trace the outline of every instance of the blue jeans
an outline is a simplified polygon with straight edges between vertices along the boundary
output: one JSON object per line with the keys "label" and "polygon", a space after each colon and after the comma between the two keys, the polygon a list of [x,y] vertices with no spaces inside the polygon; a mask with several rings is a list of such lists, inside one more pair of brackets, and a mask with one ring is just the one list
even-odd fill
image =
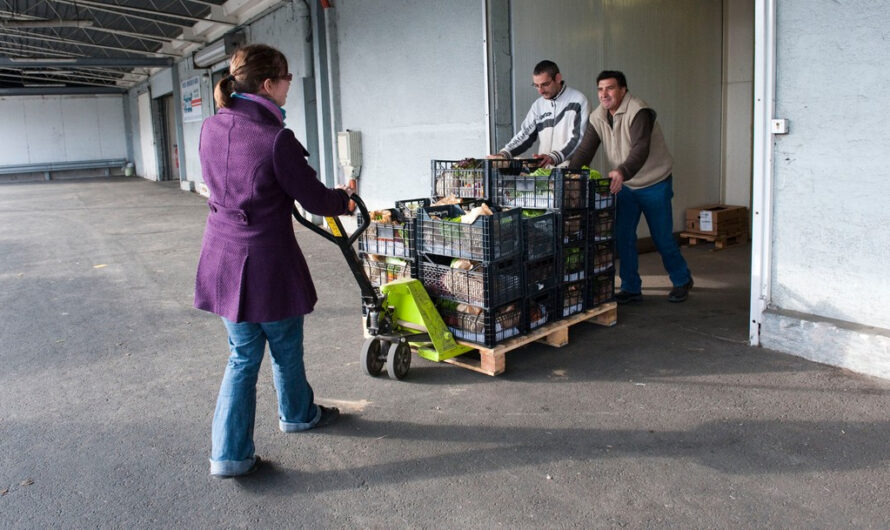
{"label": "blue jeans", "polygon": [[648,187],[634,190],[624,186],[617,195],[616,233],[618,257],[620,261],[619,274],[621,281],[621,290],[632,293],[641,293],[642,281],[638,271],[637,230],[641,215],[645,215],[651,236],[673,285],[680,286],[687,284],[691,278],[691,274],[672,233],[673,219],[671,200],[673,196],[671,177]]}
{"label": "blue jeans", "polygon": [[303,316],[278,321],[261,323],[235,323],[223,318],[227,331],[231,354],[222,380],[212,424],[211,474],[237,475],[248,471],[255,461],[253,436],[256,407],[256,383],[267,340],[269,345],[274,381],[278,399],[279,426],[282,431],[291,432],[311,429],[319,420],[322,412],[314,403],[314,394],[306,379],[303,357]]}

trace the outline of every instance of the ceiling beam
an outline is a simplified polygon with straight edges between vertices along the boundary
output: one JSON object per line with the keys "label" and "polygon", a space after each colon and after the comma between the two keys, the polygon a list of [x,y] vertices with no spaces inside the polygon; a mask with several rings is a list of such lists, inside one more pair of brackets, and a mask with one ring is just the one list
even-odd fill
{"label": "ceiling beam", "polygon": [[[0,32],[0,36],[7,36],[46,42],[56,42],[76,46],[88,47],[148,55],[162,55],[180,58],[182,54],[159,51],[141,50],[119,46],[112,46],[97,44],[80,40],[36,34],[8,28],[6,33]],[[9,33],[10,30],[15,33]]]}
{"label": "ceiling beam", "polygon": [[[50,0],[54,2],[84,7],[97,10],[104,11],[123,16],[133,16],[128,13],[134,13],[146,16],[154,17],[151,21],[162,22],[156,17],[165,17],[194,22],[210,22],[223,25],[227,25],[233,27],[238,25],[235,22],[224,20],[172,13],[158,10],[145,9],[121,5],[106,4],[87,0]],[[192,24],[182,26],[190,28]]]}
{"label": "ceiling beam", "polygon": [[0,96],[28,96],[51,95],[82,95],[105,94],[122,94],[126,93],[127,89],[120,87],[113,87],[108,86],[104,87],[45,87],[41,88],[33,87],[11,88],[0,88]]}
{"label": "ceiling beam", "polygon": [[15,28],[21,27],[32,28],[62,27],[69,28],[81,28],[93,26],[93,20],[77,20],[45,19],[0,19],[0,26]]}
{"label": "ceiling beam", "polygon": [[135,57],[119,58],[83,57],[62,59],[58,58],[22,58],[0,57],[0,66],[19,68],[19,69],[57,67],[68,68],[82,66],[113,67],[168,67],[173,65],[173,60],[169,58]]}

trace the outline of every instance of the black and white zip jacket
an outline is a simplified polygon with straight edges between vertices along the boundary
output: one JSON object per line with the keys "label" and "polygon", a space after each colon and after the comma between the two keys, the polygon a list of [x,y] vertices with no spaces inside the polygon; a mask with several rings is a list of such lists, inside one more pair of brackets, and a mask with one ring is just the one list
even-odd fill
{"label": "black and white zip jacket", "polygon": [[518,132],[498,154],[510,159],[519,155],[531,148],[535,141],[539,141],[538,153],[550,155],[556,167],[568,160],[580,143],[586,130],[587,121],[590,113],[589,104],[585,95],[563,83],[563,89],[552,99],[538,98],[532,105]]}

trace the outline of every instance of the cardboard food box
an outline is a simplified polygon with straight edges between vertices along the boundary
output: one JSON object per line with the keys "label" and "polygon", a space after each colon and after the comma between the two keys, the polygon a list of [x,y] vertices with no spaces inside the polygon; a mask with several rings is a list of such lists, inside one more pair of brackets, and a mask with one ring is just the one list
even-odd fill
{"label": "cardboard food box", "polygon": [[748,232],[748,211],[747,207],[718,204],[713,204],[686,209],[685,231],[711,235],[731,235]]}

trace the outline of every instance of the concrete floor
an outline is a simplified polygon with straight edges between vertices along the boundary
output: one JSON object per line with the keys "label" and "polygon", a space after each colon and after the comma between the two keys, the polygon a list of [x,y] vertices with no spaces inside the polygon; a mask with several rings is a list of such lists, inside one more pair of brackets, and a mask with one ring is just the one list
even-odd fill
{"label": "concrete floor", "polygon": [[347,414],[338,425],[315,432],[285,435],[277,430],[274,391],[267,362],[261,372],[255,437],[258,453],[272,464],[247,479],[222,481],[208,477],[209,424],[227,353],[226,336],[218,318],[191,308],[194,272],[206,210],[203,198],[170,185],[125,178],[0,185],[0,522],[4,528],[276,528],[309,527],[510,528],[721,527],[886,528],[890,517],[889,383],[747,345],[749,250],[741,247],[713,253],[702,247],[684,248],[697,283],[686,304],[666,303],[668,283],[655,254],[643,255],[645,301],[619,309],[619,325],[609,328],[581,323],[571,329],[569,346],[557,350],[538,343],[507,355],[507,372],[497,378],[416,358],[404,382],[363,376],[357,361],[361,338],[358,290],[336,248],[301,227],[298,237],[310,264],[321,301],[307,321],[307,371],[320,403],[340,406]]}

